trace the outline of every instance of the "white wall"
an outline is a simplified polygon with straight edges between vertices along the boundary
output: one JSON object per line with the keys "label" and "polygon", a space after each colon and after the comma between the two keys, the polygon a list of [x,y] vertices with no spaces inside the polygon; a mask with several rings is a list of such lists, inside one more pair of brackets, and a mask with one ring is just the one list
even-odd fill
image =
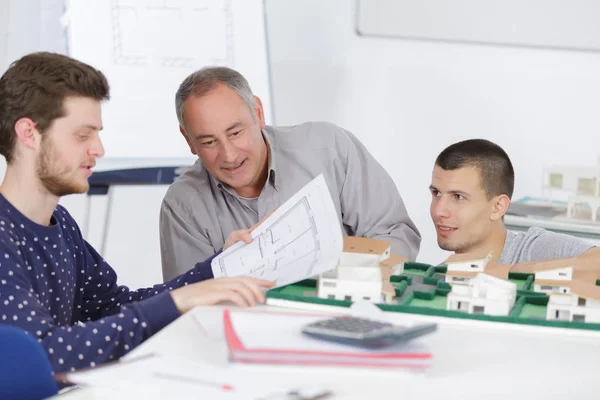
{"label": "white wall", "polygon": [[[423,240],[419,260],[433,263],[445,259],[445,253],[438,249],[429,215],[430,196],[428,190],[433,161],[442,148],[458,140],[482,136],[501,144],[512,157],[517,173],[516,198],[541,192],[541,168],[546,163],[569,164],[594,164],[600,151],[600,53],[563,51],[359,37],[355,32],[355,2],[347,0],[265,0],[267,17],[275,118],[278,124],[292,124],[310,120],[329,120],[353,131],[389,171],[401,192],[410,214],[422,232]],[[41,7],[60,0],[0,0],[0,13],[10,1],[11,9],[11,32],[17,32],[21,45],[10,44],[7,54],[10,61],[27,52],[44,48],[57,51],[56,44],[42,43],[40,32],[57,32],[52,29],[36,28],[37,14],[44,15]],[[124,243],[129,254],[157,254],[158,234],[151,229],[140,229],[134,239],[130,230],[112,224],[109,243]],[[145,201],[123,194],[119,206],[155,218],[160,198]],[[131,260],[122,259],[120,250],[113,250],[114,258],[108,252],[108,259],[115,267],[128,265]]]}
{"label": "white wall", "polygon": [[4,13],[8,23],[4,28],[0,28],[0,33],[7,29],[6,56],[5,60],[0,59],[0,71],[4,71],[10,62],[28,53],[36,51],[50,51],[62,53],[66,53],[66,40],[63,34],[60,18],[64,12],[64,0],[0,0],[0,13]]}
{"label": "white wall", "polygon": [[[37,51],[50,51],[65,54],[67,49],[66,40],[63,34],[60,18],[64,11],[64,0],[0,0],[0,74],[1,76],[12,62],[26,54]],[[0,156],[0,177],[4,176],[6,166],[4,157]]]}
{"label": "white wall", "polygon": [[9,23],[10,3],[9,0],[0,0],[0,71],[4,71],[6,67],[7,61],[8,39],[8,35],[9,31],[8,27]]}
{"label": "white wall", "polygon": [[[11,0],[0,0],[0,74],[4,73],[9,62],[8,58],[9,36],[10,7]],[[6,169],[6,163],[4,157],[0,155],[0,177],[3,177]]]}
{"label": "white wall", "polygon": [[448,145],[459,140],[476,137],[486,138],[500,144],[510,155],[517,173],[515,198],[541,193],[541,168],[545,163],[594,165],[600,149],[600,53],[550,50],[360,37],[355,32],[355,3],[347,0],[266,0],[275,115],[278,124],[293,124],[308,120],[330,120],[354,132],[391,174],[401,192],[410,214],[421,231],[423,239],[419,260],[433,263],[445,259],[445,253],[438,249],[429,215],[430,195],[428,191],[433,163],[438,153]]}

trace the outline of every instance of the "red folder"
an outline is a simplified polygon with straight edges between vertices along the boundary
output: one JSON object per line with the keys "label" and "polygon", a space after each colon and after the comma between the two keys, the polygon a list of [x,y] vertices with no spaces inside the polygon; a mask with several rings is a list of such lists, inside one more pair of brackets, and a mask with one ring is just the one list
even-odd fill
{"label": "red folder", "polygon": [[[424,369],[430,366],[432,355],[421,345],[406,344],[397,346],[387,347],[383,349],[371,350],[305,337],[300,330],[300,326],[309,319],[328,318],[322,315],[292,314],[236,311],[225,310],[223,315],[225,336],[228,344],[230,360],[236,362],[251,363],[316,365],[327,365],[359,367],[387,367],[417,369]],[[264,335],[266,327],[260,325],[267,321],[265,314],[273,321],[277,319],[285,319],[281,326],[291,329],[280,329],[274,328],[269,339],[273,344],[266,347],[262,343],[246,345],[243,337],[248,338],[247,342],[257,342],[252,339],[253,335]],[[247,321],[243,325],[243,332],[236,329],[235,317],[236,313],[245,313],[244,317]],[[247,319],[256,317],[256,324],[249,324]],[[281,335],[288,335],[293,337],[285,338]],[[282,341],[286,343],[277,343]]]}

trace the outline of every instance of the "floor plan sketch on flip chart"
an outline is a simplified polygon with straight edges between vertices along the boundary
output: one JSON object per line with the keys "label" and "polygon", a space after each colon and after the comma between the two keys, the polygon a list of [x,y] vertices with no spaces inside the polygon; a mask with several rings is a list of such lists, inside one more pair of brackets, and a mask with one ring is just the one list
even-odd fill
{"label": "floor plan sketch on flip chart", "polygon": [[[67,27],[68,51],[70,56],[90,64],[104,73],[111,85],[111,100],[102,107],[104,126],[103,140],[107,154],[111,157],[139,158],[186,157],[190,150],[178,133],[178,120],[173,108],[174,95],[181,82],[190,74],[204,66],[228,66],[242,73],[251,84],[254,93],[261,98],[265,110],[271,109],[269,69],[263,0],[107,0],[103,1],[65,0],[66,9],[64,21]],[[146,145],[139,146],[141,139]],[[273,112],[266,112],[268,118]]]}
{"label": "floor plan sketch on flip chart", "polygon": [[343,246],[342,234],[336,211],[328,188],[323,176],[319,175],[280,207],[252,232],[253,240],[250,244],[238,243],[213,260],[212,269],[215,277],[230,276],[251,276],[275,281],[277,286],[281,286],[314,276],[331,269],[337,265]]}

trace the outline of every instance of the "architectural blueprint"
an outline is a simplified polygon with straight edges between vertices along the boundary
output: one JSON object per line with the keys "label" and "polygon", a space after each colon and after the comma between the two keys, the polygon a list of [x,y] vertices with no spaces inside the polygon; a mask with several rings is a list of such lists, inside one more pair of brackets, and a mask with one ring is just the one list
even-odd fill
{"label": "architectural blueprint", "polygon": [[211,261],[214,277],[235,276],[250,276],[275,281],[277,286],[281,286],[314,276],[336,267],[343,248],[343,241],[341,228],[331,196],[323,175],[319,175],[274,212],[271,216],[252,232],[253,240],[250,244],[239,242]]}

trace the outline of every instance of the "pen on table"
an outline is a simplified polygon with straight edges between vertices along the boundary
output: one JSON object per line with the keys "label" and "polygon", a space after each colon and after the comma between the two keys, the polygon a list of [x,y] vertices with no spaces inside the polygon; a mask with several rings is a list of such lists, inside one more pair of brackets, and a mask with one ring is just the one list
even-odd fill
{"label": "pen on table", "polygon": [[333,395],[333,392],[325,389],[298,389],[294,390],[289,390],[275,393],[271,394],[266,397],[262,397],[256,400],[320,400],[328,398]]}
{"label": "pen on table", "polygon": [[171,380],[177,380],[182,382],[195,383],[207,386],[211,386],[224,391],[232,391],[234,390],[233,386],[228,384],[216,382],[211,381],[193,377],[186,377],[175,375],[170,374],[162,372],[154,372],[153,375],[159,378]]}

